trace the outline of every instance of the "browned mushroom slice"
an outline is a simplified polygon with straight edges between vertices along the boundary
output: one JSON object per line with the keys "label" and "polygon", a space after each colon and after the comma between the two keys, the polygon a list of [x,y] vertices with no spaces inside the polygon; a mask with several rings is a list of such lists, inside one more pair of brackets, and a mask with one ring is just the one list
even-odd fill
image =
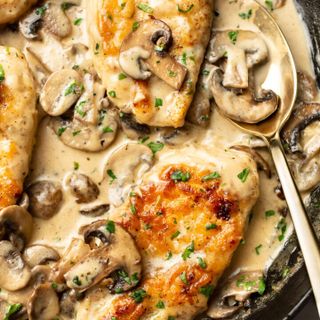
{"label": "browned mushroom slice", "polygon": [[[19,206],[14,205],[5,208],[0,211],[0,219],[1,239],[14,239],[10,236],[13,234],[20,238],[23,243],[22,247],[29,241],[31,237],[33,224],[32,221],[32,217],[27,210]],[[20,245],[18,249],[21,250]]]}
{"label": "browned mushroom slice", "polygon": [[270,167],[268,163],[258,152],[251,148],[247,146],[243,145],[236,145],[231,147],[231,149],[232,149],[249,153],[255,161],[259,170],[263,170],[266,174],[268,178],[271,178],[272,175]]}
{"label": "browned mushroom slice", "polygon": [[84,235],[85,242],[90,244],[93,249],[68,271],[64,276],[68,286],[73,289],[76,289],[83,292],[109,276],[114,272],[118,272],[118,277],[111,287],[111,290],[121,291],[125,291],[129,290],[137,285],[141,277],[142,266],[141,265],[141,257],[133,239],[121,226],[112,221],[100,220],[81,228],[80,233]]}
{"label": "browned mushroom slice", "polygon": [[[212,42],[211,40],[209,55],[208,59],[210,63],[216,63],[221,59],[227,59],[222,83],[224,87],[240,88],[244,89],[249,87],[249,75],[248,71],[255,65],[260,63],[266,60],[268,56],[268,49],[263,39],[256,33],[251,31],[243,30],[232,31],[227,30],[225,31],[217,31],[214,36]],[[231,36],[233,33],[236,34],[236,41],[233,41]]]}
{"label": "browned mushroom slice", "polygon": [[93,201],[97,199],[100,193],[100,191],[96,183],[92,181],[92,179],[84,174],[76,173],[71,174],[71,175],[67,181],[67,183],[70,188],[71,193],[77,198],[76,202],[79,203],[88,203]]}
{"label": "browned mushroom slice", "polygon": [[60,257],[57,251],[50,247],[43,245],[33,245],[28,247],[24,250],[23,257],[30,267],[34,267],[38,265],[41,265],[49,263],[47,262],[57,261],[61,258]]}
{"label": "browned mushroom slice", "polygon": [[246,89],[238,95],[234,90],[225,88],[222,84],[223,76],[221,69],[217,68],[213,68],[212,75],[211,90],[216,103],[220,111],[226,116],[231,119],[241,122],[255,124],[253,123],[258,123],[266,119],[276,111],[278,107],[278,96],[272,91],[261,90],[261,96],[257,97],[252,93],[250,89]]}
{"label": "browned mushroom slice", "polygon": [[51,320],[58,315],[60,310],[58,297],[56,293],[49,283],[47,283],[38,286],[34,291],[29,300],[27,307],[28,314],[29,320]]}
{"label": "browned mushroom slice", "polygon": [[109,211],[110,207],[110,205],[108,204],[99,204],[101,205],[96,205],[92,207],[84,208],[83,207],[80,211],[80,215],[81,214],[85,216],[93,217],[97,217],[101,216]]}
{"label": "browned mushroom slice", "polygon": [[316,80],[309,75],[309,74],[302,72],[298,72],[298,91],[297,98],[303,102],[307,103],[310,102],[315,101],[316,98],[318,93],[318,89],[317,87]]}
{"label": "browned mushroom slice", "polygon": [[31,273],[29,268],[24,261],[21,256],[20,252],[8,241],[0,241],[0,270],[1,268],[0,277],[0,287],[6,290],[15,291],[24,288],[28,283],[31,277]]}
{"label": "browned mushroom slice", "polygon": [[[151,19],[147,20],[141,21],[138,24],[138,28],[130,33],[125,39],[122,44],[119,60],[120,66],[125,73],[134,79],[144,80],[149,78],[152,73],[164,81],[176,90],[180,90],[187,73],[187,69],[173,58],[168,53],[173,41],[170,27],[161,20]],[[174,73],[174,77],[169,75]]]}
{"label": "browned mushroom slice", "polygon": [[37,181],[29,186],[26,191],[29,197],[30,203],[29,209],[32,215],[39,218],[44,219],[49,219],[55,215],[58,211],[62,202],[63,196],[62,192],[61,187],[58,183],[56,183],[49,181]]}
{"label": "browned mushroom slice", "polygon": [[207,313],[210,317],[214,319],[218,319],[227,318],[231,316],[241,308],[243,307],[245,301],[249,298],[251,294],[256,293],[263,294],[265,290],[265,284],[264,280],[263,273],[258,271],[253,271],[251,272],[244,272],[237,275],[228,280],[220,285],[214,296],[210,305]]}
{"label": "browned mushroom slice", "polygon": [[120,116],[121,125],[124,132],[129,139],[137,139],[140,137],[146,136],[150,134],[151,132],[150,127],[146,125],[136,122],[133,115],[128,113],[122,113]]}
{"label": "browned mushroom slice", "polygon": [[288,145],[289,150],[293,153],[302,152],[301,147],[299,143],[300,136],[303,130],[311,124],[316,121],[320,120],[320,104],[314,103],[307,104],[301,104],[294,112],[290,120],[285,127],[282,134],[285,141]]}

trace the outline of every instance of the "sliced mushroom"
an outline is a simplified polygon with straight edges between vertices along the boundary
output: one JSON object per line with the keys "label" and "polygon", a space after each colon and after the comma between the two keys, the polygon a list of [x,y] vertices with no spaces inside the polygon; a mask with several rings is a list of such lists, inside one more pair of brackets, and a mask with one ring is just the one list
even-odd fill
{"label": "sliced mushroom", "polygon": [[70,188],[71,193],[77,198],[76,202],[79,203],[88,203],[93,201],[97,199],[100,193],[99,189],[95,182],[93,182],[91,178],[83,174],[73,172],[67,181],[67,183]]}
{"label": "sliced mushroom", "polygon": [[184,143],[186,138],[191,139],[193,138],[190,136],[191,130],[193,126],[189,124],[185,124],[184,127],[178,128],[180,129],[171,128],[167,128],[161,129],[160,134],[160,141],[168,145],[173,146],[179,145]]}
{"label": "sliced mushroom", "polygon": [[16,291],[25,287],[28,283],[31,277],[31,273],[29,268],[22,258],[20,252],[9,241],[0,241],[0,267],[1,271],[0,276],[0,287],[6,290],[12,291]]}
{"label": "sliced mushroom", "polygon": [[122,128],[127,137],[131,139],[137,139],[144,136],[149,135],[151,132],[150,127],[146,125],[137,123],[135,120],[133,115],[128,113],[123,113],[120,115],[120,119],[122,127]]}
{"label": "sliced mushroom", "polygon": [[320,104],[314,103],[307,104],[300,104],[293,114],[283,131],[283,138],[288,145],[289,150],[293,153],[303,152],[303,151],[299,142],[300,137],[303,130],[310,125],[316,121],[320,120]]}
{"label": "sliced mushroom", "polygon": [[90,246],[80,239],[73,239],[60,260],[53,268],[52,273],[50,277],[50,280],[58,283],[62,283],[64,278],[63,279],[64,274],[68,271],[73,267],[75,263],[79,262],[81,258],[87,255],[90,251]]}
{"label": "sliced mushroom", "polygon": [[100,220],[81,228],[80,233],[84,235],[85,242],[90,244],[93,249],[68,271],[64,276],[68,286],[81,292],[85,291],[107,277],[115,271],[122,269],[125,274],[125,279],[121,279],[117,282],[113,283],[112,289],[127,291],[136,286],[140,280],[142,268],[141,263],[141,257],[133,239],[121,226],[111,221],[104,220]]}
{"label": "sliced mushroom", "polygon": [[57,116],[61,115],[67,111],[79,98],[82,92],[82,84],[80,75],[74,70],[70,69],[65,69],[53,73],[48,79],[45,84],[41,92],[40,97],[40,103],[42,107],[49,115],[53,116]]}
{"label": "sliced mushroom", "polygon": [[60,310],[58,297],[56,293],[49,283],[47,283],[38,286],[34,291],[28,303],[27,308],[29,320],[51,320],[58,315]]}
{"label": "sliced mushroom", "polygon": [[94,82],[92,75],[86,75],[84,78],[84,92],[77,103],[74,110],[74,116],[72,120],[66,120],[62,118],[52,118],[49,124],[58,136],[61,141],[66,145],[73,148],[85,151],[94,152],[105,150],[114,140],[116,136],[118,125],[115,112],[110,109],[107,109],[109,101],[104,97],[105,93],[105,89],[99,84]]}
{"label": "sliced mushroom", "polygon": [[243,145],[236,145],[231,147],[231,149],[232,149],[244,152],[249,153],[257,164],[257,166],[259,170],[263,170],[266,174],[268,178],[271,178],[272,174],[270,167],[268,163],[262,156],[262,155],[253,149],[247,146]]}
{"label": "sliced mushroom", "polygon": [[302,72],[298,72],[298,91],[297,98],[303,102],[307,103],[310,102],[315,101],[316,98],[318,94],[318,91],[316,81],[311,76],[306,73]]}
{"label": "sliced mushroom", "polygon": [[27,194],[27,193],[24,192],[18,202],[18,206],[22,207],[23,209],[28,210],[29,204],[30,204],[29,197]]}
{"label": "sliced mushroom", "polygon": [[246,89],[238,95],[234,90],[225,88],[222,84],[223,76],[221,69],[215,67],[212,72],[211,76],[212,76],[211,88],[213,96],[217,105],[222,113],[229,118],[240,122],[249,123],[258,123],[264,120],[273,114],[278,109],[278,96],[273,91],[261,90],[260,97],[256,97],[254,93],[252,93],[250,89]]}
{"label": "sliced mushroom", "polygon": [[[109,183],[108,194],[110,203],[117,207],[122,204],[128,195],[133,185],[139,182],[143,174],[149,170],[153,163],[153,155],[151,150],[145,145],[134,143],[128,143],[116,149],[110,156],[104,172],[108,175]],[[113,174],[115,177],[111,178]]]}
{"label": "sliced mushroom", "polygon": [[[173,42],[171,30],[167,24],[160,20],[151,19],[138,22],[138,28],[130,33],[125,39],[122,44],[120,53],[119,62],[122,69],[125,73],[134,79],[146,80],[150,77],[152,73],[164,81],[176,90],[180,90],[187,73],[187,69],[168,54],[168,52]],[[175,77],[169,76],[174,73]]]}
{"label": "sliced mushroom", "polygon": [[24,261],[28,263],[28,264],[31,268],[40,265],[46,264],[53,261],[57,261],[61,258],[60,257],[56,250],[48,246],[42,245],[34,245],[27,247],[24,251],[23,255]]}
{"label": "sliced mushroom", "polygon": [[216,292],[210,305],[207,313],[210,317],[214,319],[218,319],[227,318],[231,316],[241,308],[243,307],[245,301],[249,298],[251,294],[256,293],[262,290],[261,288],[264,284],[263,273],[258,271],[253,272],[244,272],[237,275],[225,282],[220,286]]}
{"label": "sliced mushroom", "polygon": [[24,18],[19,21],[19,27],[20,31],[25,38],[28,39],[35,39],[39,38],[39,31],[42,27],[43,23],[43,15],[41,14],[42,10],[39,10],[39,8],[37,8],[28,13]]}
{"label": "sliced mushroom", "polygon": [[94,217],[98,217],[108,212],[110,208],[110,205],[108,204],[99,204],[101,205],[97,205],[90,208],[82,208],[79,213],[85,216]]}
{"label": "sliced mushroom", "polygon": [[[32,221],[32,217],[27,210],[19,206],[14,205],[5,208],[0,211],[0,223],[1,235],[1,239],[9,239],[14,240],[19,242],[20,240],[16,238],[19,237],[23,242],[23,246],[29,241],[31,237],[33,224]],[[13,233],[16,237],[12,238]],[[19,249],[21,249],[21,245],[19,245]]]}
{"label": "sliced mushroom", "polygon": [[268,57],[268,49],[264,41],[256,32],[241,30],[234,31],[230,30],[225,31],[220,31],[216,32],[212,40],[208,58],[209,62],[215,64],[221,59],[227,58],[227,62],[225,67],[223,81],[222,83],[224,87],[240,88],[244,89],[249,87],[249,78],[248,69],[251,69],[255,65],[265,61]]}
{"label": "sliced mushroom", "polygon": [[47,3],[47,8],[43,16],[43,22],[44,28],[59,38],[64,38],[70,35],[72,31],[72,26],[70,21],[63,10],[60,3],[50,2],[51,3]]}
{"label": "sliced mushroom", "polygon": [[37,181],[29,186],[26,191],[29,197],[30,201],[30,205],[29,209],[31,214],[36,217],[43,219],[49,219],[55,215],[58,211],[62,202],[63,196],[62,192],[61,187],[58,183],[56,183],[49,181]]}
{"label": "sliced mushroom", "polygon": [[74,290],[66,290],[62,295],[60,299],[60,312],[62,315],[71,319],[73,319],[75,315],[75,306],[77,302],[77,292]]}

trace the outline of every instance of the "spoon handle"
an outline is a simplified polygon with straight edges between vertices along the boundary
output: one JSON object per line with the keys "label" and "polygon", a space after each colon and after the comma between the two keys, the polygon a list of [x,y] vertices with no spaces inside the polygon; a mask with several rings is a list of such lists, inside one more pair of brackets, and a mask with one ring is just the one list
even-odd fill
{"label": "spoon handle", "polygon": [[280,142],[279,138],[275,138],[270,141],[270,147],[272,156],[279,176],[286,199],[291,215],[297,236],[304,259],[315,298],[319,315],[320,315],[320,254],[319,243],[305,211],[303,203],[290,171],[285,157],[283,148]]}

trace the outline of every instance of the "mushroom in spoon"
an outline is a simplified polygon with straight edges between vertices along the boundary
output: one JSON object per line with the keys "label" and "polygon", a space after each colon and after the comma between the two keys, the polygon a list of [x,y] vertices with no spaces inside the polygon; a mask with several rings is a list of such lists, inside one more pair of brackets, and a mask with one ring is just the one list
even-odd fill
{"label": "mushroom in spoon", "polygon": [[[167,53],[172,44],[172,35],[170,27],[167,24],[160,20],[154,19],[150,19],[138,22],[138,27],[126,37],[122,44],[120,52],[119,63],[123,71],[132,78],[138,80],[146,80],[153,74],[157,76],[176,90],[180,90],[187,73],[187,69]],[[169,75],[174,73],[174,77]]]}

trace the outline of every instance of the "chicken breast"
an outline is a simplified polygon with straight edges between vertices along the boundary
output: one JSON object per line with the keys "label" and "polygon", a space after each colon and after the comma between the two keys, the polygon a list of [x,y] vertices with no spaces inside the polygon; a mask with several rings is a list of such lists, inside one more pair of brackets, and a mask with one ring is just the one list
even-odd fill
{"label": "chicken breast", "polygon": [[7,206],[14,204],[21,195],[23,188],[23,181],[28,172],[28,166],[33,143],[36,124],[36,94],[34,81],[23,54],[14,48],[4,47],[0,47],[0,209]]}
{"label": "chicken breast", "polygon": [[186,1],[178,0],[145,1],[131,0],[126,1],[110,0],[93,0],[87,2],[88,21],[92,21],[88,26],[95,68],[108,90],[109,97],[116,106],[122,111],[134,114],[138,122],[154,126],[166,126],[181,127],[184,123],[185,116],[193,98],[201,65],[209,39],[213,12],[213,0],[190,0]]}
{"label": "chicken breast", "polygon": [[[79,310],[77,319],[88,319],[97,314],[96,319],[136,320],[140,319],[165,320],[171,319],[182,320],[192,319],[207,308],[207,302],[219,278],[229,264],[232,256],[244,234],[248,216],[258,197],[258,189],[259,180],[255,162],[247,154],[235,151],[215,150],[214,156],[205,151],[191,149],[187,150],[173,151],[160,161],[145,178],[143,183],[130,197],[126,204],[109,217],[119,223],[133,236],[143,258],[144,275],[139,287],[128,293],[121,295],[110,295],[99,301],[96,291]],[[93,313],[87,313],[89,309]]]}
{"label": "chicken breast", "polygon": [[26,12],[32,5],[36,3],[37,0],[0,0],[0,25],[2,24],[15,22],[18,18]]}

